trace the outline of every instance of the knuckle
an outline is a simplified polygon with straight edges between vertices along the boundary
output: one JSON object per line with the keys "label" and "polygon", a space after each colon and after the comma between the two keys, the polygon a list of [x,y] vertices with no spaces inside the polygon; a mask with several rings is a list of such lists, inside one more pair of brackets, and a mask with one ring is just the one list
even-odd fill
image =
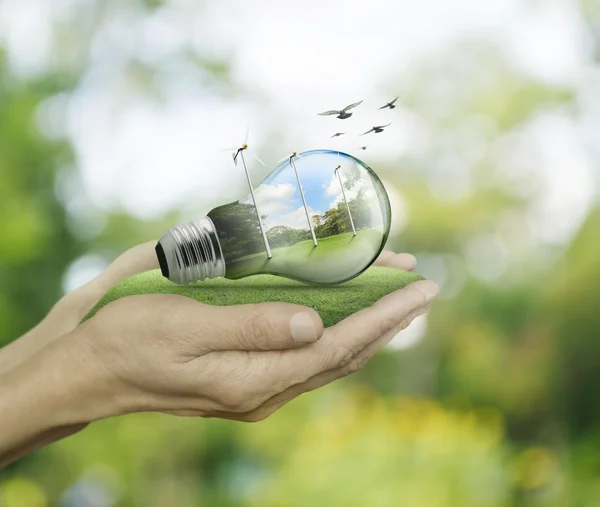
{"label": "knuckle", "polygon": [[392,330],[396,327],[398,323],[397,319],[395,319],[388,317],[389,318],[385,318],[380,321],[380,335],[385,334]]}
{"label": "knuckle", "polygon": [[355,373],[362,369],[368,361],[368,357],[363,355],[359,355],[350,361],[342,370],[343,376],[347,376]]}
{"label": "knuckle", "polygon": [[362,354],[358,357],[357,357],[353,363],[354,369],[352,373],[356,372],[362,369],[368,362],[370,358],[366,355]]}
{"label": "knuckle", "polygon": [[408,328],[416,318],[426,313],[426,308],[421,308],[412,312],[401,321],[395,328],[397,333],[404,330]]}
{"label": "knuckle", "polygon": [[408,318],[404,318],[397,327],[395,332],[399,332],[404,330],[407,329],[412,322],[412,317],[406,317]]}
{"label": "knuckle", "polygon": [[274,327],[266,314],[262,311],[258,311],[248,316],[246,320],[241,328],[242,340],[251,347],[262,349],[267,349],[269,345],[269,338],[272,334],[274,330]]}
{"label": "knuckle", "polygon": [[333,359],[332,361],[335,366],[342,369],[349,366],[353,360],[355,355],[352,350],[344,346],[337,347],[333,355]]}

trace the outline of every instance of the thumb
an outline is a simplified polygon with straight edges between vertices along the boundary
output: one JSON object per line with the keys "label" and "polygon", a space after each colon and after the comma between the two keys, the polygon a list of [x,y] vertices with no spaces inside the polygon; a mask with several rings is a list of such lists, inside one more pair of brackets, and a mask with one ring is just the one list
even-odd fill
{"label": "thumb", "polygon": [[317,341],[322,335],[324,330],[322,320],[316,311],[311,308],[299,305],[276,302],[219,307],[209,307],[210,320],[214,325],[214,332],[208,334],[204,344],[211,350],[279,350],[300,347]]}

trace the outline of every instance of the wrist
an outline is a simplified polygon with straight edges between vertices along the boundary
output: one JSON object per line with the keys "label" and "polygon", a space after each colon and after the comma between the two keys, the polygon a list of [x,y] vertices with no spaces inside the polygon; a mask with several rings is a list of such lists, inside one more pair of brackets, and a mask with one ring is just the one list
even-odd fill
{"label": "wrist", "polygon": [[113,399],[110,392],[110,379],[108,373],[96,364],[84,346],[80,336],[87,330],[78,329],[54,341],[11,370],[0,375],[0,434],[16,433],[15,429],[20,429],[21,433],[51,430],[60,427],[85,423],[113,415]]}

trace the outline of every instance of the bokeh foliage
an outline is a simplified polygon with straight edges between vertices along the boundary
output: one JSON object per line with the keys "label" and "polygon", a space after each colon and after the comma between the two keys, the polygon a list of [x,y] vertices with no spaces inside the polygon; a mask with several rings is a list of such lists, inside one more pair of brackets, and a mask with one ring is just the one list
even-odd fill
{"label": "bokeh foliage", "polygon": [[68,87],[68,80],[51,74],[32,82],[21,82],[7,73],[4,54],[0,49],[0,151],[2,155],[0,163],[0,218],[3,224],[0,242],[0,278],[2,288],[0,292],[0,344],[6,344],[10,338],[17,336],[42,318],[49,307],[61,294],[60,282],[64,271],[73,258],[85,250],[67,230],[65,211],[58,201],[54,192],[56,169],[72,160],[68,144],[48,141],[37,132],[34,121],[37,107],[46,98]]}
{"label": "bokeh foliage", "polygon": [[[389,247],[418,253],[423,261],[445,266],[446,285],[459,287],[433,306],[424,338],[411,349],[382,351],[359,375],[297,400],[263,423],[247,425],[215,420],[180,419],[156,414],[141,414],[95,423],[79,434],[21,460],[0,473],[0,503],[1,507],[88,506],[313,506],[422,506],[596,506],[600,497],[600,405],[596,388],[600,361],[600,316],[596,299],[600,285],[600,208],[593,209],[567,248],[540,242],[527,254],[513,260],[503,276],[487,282],[466,269],[465,245],[479,236],[497,232],[505,217],[521,217],[544,187],[534,185],[531,193],[515,191],[528,177],[506,184],[490,149],[479,150],[520,129],[542,113],[559,110],[576,121],[578,112],[574,90],[565,85],[548,85],[513,67],[491,43],[469,39],[381,87],[404,90],[399,101],[427,124],[432,142],[425,154],[409,155],[376,169],[386,180],[400,189],[409,215],[401,235],[391,238]],[[94,253],[109,258],[137,242],[158,237],[175,219],[174,212],[146,223],[119,212],[105,216],[106,224],[96,235],[80,235],[56,187],[62,177],[78,184],[77,161],[66,139],[47,139],[37,128],[37,113],[46,100],[59,93],[69,93],[81,78],[88,58],[96,21],[110,2],[88,2],[77,28],[65,32],[55,51],[64,58],[55,70],[31,79],[12,74],[0,52],[0,342],[6,344],[37,323],[62,293],[62,278],[69,264],[83,254]],[[431,189],[430,181],[444,178],[444,160],[457,154],[467,161],[475,191],[456,199],[445,199]],[[210,76],[209,85],[233,94],[227,64],[190,51],[183,55]],[[131,59],[124,68],[143,93],[161,95],[152,88],[153,65]],[[597,53],[600,16],[597,1],[581,1],[593,48]],[[170,2],[145,1],[131,14],[139,17]],[[445,98],[440,108],[440,88]]]}

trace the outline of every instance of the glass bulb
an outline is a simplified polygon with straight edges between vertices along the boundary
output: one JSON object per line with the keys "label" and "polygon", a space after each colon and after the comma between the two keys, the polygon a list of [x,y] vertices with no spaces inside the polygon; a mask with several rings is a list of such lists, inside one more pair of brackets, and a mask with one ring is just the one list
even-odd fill
{"label": "glass bulb", "polygon": [[[372,264],[383,248],[390,230],[391,214],[388,196],[380,180],[366,164],[350,155],[336,151],[316,150],[292,155],[279,164],[255,190],[251,187],[251,194],[238,201],[216,207],[200,220],[170,229],[158,242],[156,250],[163,275],[176,283],[185,284],[219,276],[235,279],[257,274],[270,274],[314,284],[335,284],[354,278]],[[246,169],[242,151],[242,164]]]}

